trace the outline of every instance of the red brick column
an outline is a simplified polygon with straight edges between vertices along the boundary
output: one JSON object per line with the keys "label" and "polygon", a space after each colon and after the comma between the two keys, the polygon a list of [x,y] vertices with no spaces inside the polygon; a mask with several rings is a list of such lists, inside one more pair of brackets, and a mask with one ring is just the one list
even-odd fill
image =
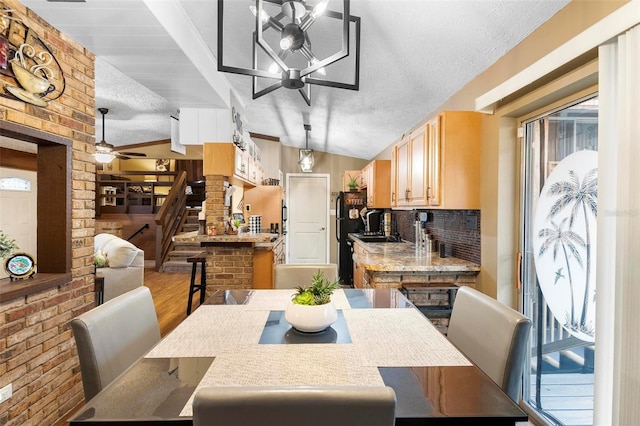
{"label": "red brick column", "polygon": [[206,188],[205,186],[206,196],[206,222],[207,226],[211,225],[215,226],[219,234],[224,233],[226,220],[230,214],[230,208],[224,205],[224,201],[225,189],[224,185],[225,179],[223,175],[206,175]]}
{"label": "red brick column", "polygon": [[253,247],[243,247],[230,243],[226,246],[207,247],[207,291],[209,295],[214,291],[220,289],[237,289],[241,288],[248,289],[252,288],[253,282]]}

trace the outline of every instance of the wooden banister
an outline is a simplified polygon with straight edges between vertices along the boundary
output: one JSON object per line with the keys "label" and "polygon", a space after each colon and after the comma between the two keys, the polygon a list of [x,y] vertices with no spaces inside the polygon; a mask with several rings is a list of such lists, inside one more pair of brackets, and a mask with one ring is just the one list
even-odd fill
{"label": "wooden banister", "polygon": [[186,211],[186,188],[187,184],[185,171],[178,173],[164,202],[155,217],[156,229],[156,241],[155,270],[159,271],[168,254],[173,247],[173,237],[177,231],[181,229],[186,220],[185,209]]}

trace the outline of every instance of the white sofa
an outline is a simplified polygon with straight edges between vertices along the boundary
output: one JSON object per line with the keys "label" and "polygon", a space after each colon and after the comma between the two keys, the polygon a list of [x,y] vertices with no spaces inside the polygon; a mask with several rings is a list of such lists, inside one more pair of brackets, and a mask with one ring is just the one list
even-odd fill
{"label": "white sofa", "polygon": [[104,277],[104,283],[103,300],[106,301],[143,285],[144,283],[144,251],[138,248],[131,243],[112,234],[101,233],[94,237],[94,249],[96,253],[99,251],[106,257],[107,266],[102,268],[97,268],[96,273]]}

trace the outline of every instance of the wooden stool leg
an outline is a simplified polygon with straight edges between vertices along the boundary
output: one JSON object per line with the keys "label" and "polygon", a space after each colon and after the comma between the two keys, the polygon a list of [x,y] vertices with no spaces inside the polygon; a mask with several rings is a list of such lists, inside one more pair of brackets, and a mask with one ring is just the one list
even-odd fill
{"label": "wooden stool leg", "polygon": [[195,289],[195,280],[196,274],[197,264],[195,261],[192,265],[191,277],[190,284],[188,300],[187,311],[187,315],[190,315],[192,308],[192,296],[194,295]]}
{"label": "wooden stool leg", "polygon": [[204,259],[201,263],[201,275],[199,288],[200,294],[200,304],[204,303],[206,295],[206,259]]}

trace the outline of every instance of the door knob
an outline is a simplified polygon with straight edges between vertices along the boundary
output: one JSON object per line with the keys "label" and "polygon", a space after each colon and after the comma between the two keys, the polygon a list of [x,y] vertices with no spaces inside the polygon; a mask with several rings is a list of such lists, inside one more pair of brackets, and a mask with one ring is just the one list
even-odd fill
{"label": "door knob", "polygon": [[325,230],[325,227],[321,227],[320,230],[323,231]]}

